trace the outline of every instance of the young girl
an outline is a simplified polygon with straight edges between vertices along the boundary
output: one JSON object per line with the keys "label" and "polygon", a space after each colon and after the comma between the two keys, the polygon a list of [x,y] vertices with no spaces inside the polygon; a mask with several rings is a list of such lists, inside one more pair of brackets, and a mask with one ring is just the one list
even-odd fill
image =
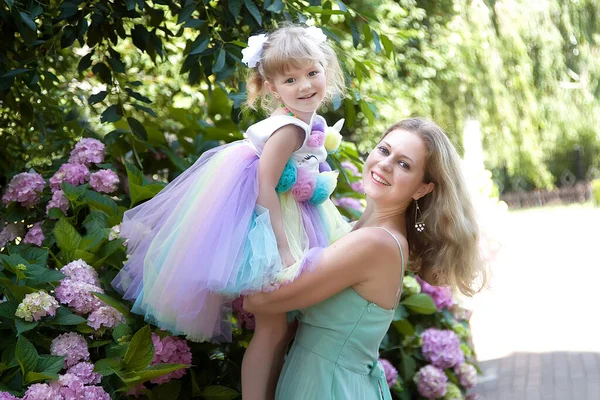
{"label": "young girl", "polygon": [[[252,109],[258,105],[272,113],[269,117],[249,127],[246,140],[235,142],[209,151],[151,200],[126,212],[121,227],[121,236],[128,240],[128,261],[111,284],[127,298],[134,301],[133,310],[158,326],[196,341],[222,341],[231,339],[231,303],[238,295],[273,289],[293,280],[310,267],[313,254],[350,230],[329,198],[337,179],[326,163],[328,150],[325,146],[326,122],[314,113],[324,100],[342,91],[342,74],[336,57],[320,28],[291,26],[250,38],[243,60],[252,70],[248,84],[248,104]],[[285,351],[287,326],[285,313],[256,316],[256,330],[245,356],[242,369],[243,398],[264,400],[274,389]]]}

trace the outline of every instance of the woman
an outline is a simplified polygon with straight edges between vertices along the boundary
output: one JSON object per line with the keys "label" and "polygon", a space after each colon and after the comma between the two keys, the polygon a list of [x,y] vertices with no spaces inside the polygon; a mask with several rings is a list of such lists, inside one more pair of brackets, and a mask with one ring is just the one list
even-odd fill
{"label": "woman", "polygon": [[364,188],[367,199],[366,211],[350,233],[322,252],[314,272],[306,273],[292,283],[270,293],[261,293],[247,297],[244,306],[249,312],[274,313],[299,309],[301,313],[295,340],[279,380],[275,397],[282,400],[369,399],[391,399],[383,370],[378,363],[379,346],[391,323],[401,292],[406,263],[429,283],[451,285],[467,295],[473,295],[472,283],[483,273],[478,255],[478,229],[460,166],[460,157],[440,127],[429,121],[414,118],[401,121],[390,128],[366,160],[363,171]]}

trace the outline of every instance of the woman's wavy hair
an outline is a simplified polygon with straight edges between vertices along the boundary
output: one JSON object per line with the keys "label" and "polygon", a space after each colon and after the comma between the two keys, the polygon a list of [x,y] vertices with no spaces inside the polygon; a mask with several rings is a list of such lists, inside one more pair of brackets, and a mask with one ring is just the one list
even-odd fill
{"label": "woman's wavy hair", "polygon": [[327,89],[324,101],[330,101],[336,93],[342,95],[345,90],[344,77],[335,53],[327,41],[319,43],[307,33],[305,27],[298,25],[287,25],[269,33],[263,48],[258,65],[252,68],[247,80],[247,98],[246,105],[253,110],[261,108],[271,113],[279,104],[264,86],[265,82],[277,75],[284,74],[292,68],[301,68],[310,62],[321,63],[327,75]]}
{"label": "woman's wavy hair", "polygon": [[[402,130],[414,133],[422,139],[427,149],[424,179],[425,183],[435,183],[434,189],[430,193],[418,200],[421,215],[417,216],[415,200],[406,209],[406,218],[411,268],[421,277],[433,285],[450,285],[469,297],[485,286],[486,270],[482,259],[479,245],[480,233],[473,206],[461,168],[461,160],[455,148],[443,130],[437,124],[422,118],[409,118],[396,123],[385,132],[384,137],[394,130]],[[415,225],[417,218],[426,224],[424,232],[417,232]]]}

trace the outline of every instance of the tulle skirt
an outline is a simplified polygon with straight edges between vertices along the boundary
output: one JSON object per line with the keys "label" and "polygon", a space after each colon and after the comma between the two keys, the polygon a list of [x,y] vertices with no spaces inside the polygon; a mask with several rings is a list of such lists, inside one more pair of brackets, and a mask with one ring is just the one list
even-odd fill
{"label": "tulle skirt", "polygon": [[149,322],[194,341],[231,341],[231,301],[242,294],[275,289],[280,285],[293,280],[303,272],[314,267],[318,251],[349,231],[349,227],[330,200],[318,205],[296,201],[290,193],[280,193],[279,197],[286,235],[292,252],[297,262],[290,267],[283,269],[268,210],[256,204],[258,193],[258,155],[246,140],[219,147],[205,153],[195,164],[174,180],[152,199],[126,212],[121,227],[121,237],[127,240],[127,262],[111,284],[127,299],[134,302],[133,311],[144,316]]}

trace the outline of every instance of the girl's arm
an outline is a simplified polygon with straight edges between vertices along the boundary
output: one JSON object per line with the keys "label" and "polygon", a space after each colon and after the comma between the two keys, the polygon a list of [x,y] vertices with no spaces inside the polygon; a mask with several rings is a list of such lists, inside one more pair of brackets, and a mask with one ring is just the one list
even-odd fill
{"label": "girl's arm", "polygon": [[244,308],[248,311],[254,313],[279,313],[308,307],[318,303],[336,294],[349,287],[365,281],[382,270],[385,265],[399,257],[396,244],[389,238],[387,233],[379,229],[364,228],[350,233],[339,240],[324,250],[314,271],[304,273],[293,282],[283,286],[275,291],[253,294],[244,298]]}
{"label": "girl's arm", "polygon": [[294,261],[291,257],[291,253],[285,232],[284,227],[279,200],[275,190],[285,166],[294,151],[302,146],[305,134],[302,129],[294,125],[286,125],[276,131],[272,135],[267,141],[265,145],[259,161],[258,172],[259,191],[257,203],[269,210],[271,222],[278,246],[284,266],[291,265]]}

